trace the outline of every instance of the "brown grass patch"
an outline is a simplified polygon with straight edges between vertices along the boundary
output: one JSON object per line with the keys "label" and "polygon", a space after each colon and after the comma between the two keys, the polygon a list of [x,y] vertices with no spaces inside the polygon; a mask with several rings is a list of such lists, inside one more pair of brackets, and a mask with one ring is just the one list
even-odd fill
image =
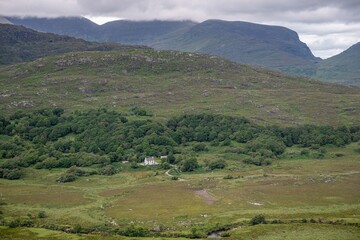
{"label": "brown grass patch", "polygon": [[73,191],[64,189],[57,187],[43,187],[31,186],[11,185],[9,186],[1,186],[0,191],[2,195],[2,200],[8,203],[17,204],[34,205],[36,204],[50,207],[54,206],[59,207],[63,207],[73,205],[81,205],[90,201],[85,199],[82,191]]}
{"label": "brown grass patch", "polygon": [[122,193],[118,191],[118,199],[112,207],[106,209],[105,211],[107,215],[115,218],[142,220],[153,220],[164,219],[169,220],[176,217],[186,215],[197,215],[206,212],[208,204],[202,199],[195,195],[193,190],[183,183],[177,182],[178,183],[141,186],[125,189]]}
{"label": "brown grass patch", "polygon": [[197,190],[196,189],[195,194],[198,196],[202,199],[208,204],[212,204],[216,202],[217,200],[214,195],[209,194],[207,190],[205,189],[201,189],[203,190]]}

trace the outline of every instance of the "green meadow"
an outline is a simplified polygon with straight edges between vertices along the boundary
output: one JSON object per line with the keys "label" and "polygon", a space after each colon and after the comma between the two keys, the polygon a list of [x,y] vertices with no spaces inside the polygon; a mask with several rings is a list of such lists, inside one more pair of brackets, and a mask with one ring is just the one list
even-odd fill
{"label": "green meadow", "polygon": [[[165,239],[206,238],[210,235],[227,239],[360,239],[360,127],[360,88],[327,84],[303,78],[288,76],[278,72],[241,65],[220,58],[201,54],[143,49],[121,51],[69,53],[47,57],[31,62],[0,67],[0,208],[0,239]],[[154,156],[160,164],[156,166],[144,166],[140,164],[148,156]],[[163,163],[160,157],[166,155]]]}
{"label": "green meadow", "polygon": [[0,91],[0,110],[5,114],[10,114],[18,110],[26,111],[58,106],[70,111],[104,107],[118,111],[126,111],[135,106],[141,106],[153,113],[156,118],[164,120],[181,114],[212,113],[246,117],[261,124],[275,124],[288,125],[309,124],[352,125],[359,124],[360,92],[358,87],[350,87],[324,83],[304,78],[290,76],[266,69],[237,64],[220,58],[198,53],[185,53],[170,51],[138,50],[122,50],[124,51],[70,53],[43,58],[32,62],[0,67],[0,83],[3,87]]}
{"label": "green meadow", "polygon": [[[359,155],[354,149],[359,148],[358,144],[352,144],[344,148],[328,147],[325,158],[321,159],[308,158],[304,159],[292,158],[299,149],[289,148],[283,158],[275,161],[270,166],[262,167],[244,164],[236,159],[226,160],[229,166],[224,170],[204,171],[200,170],[189,173],[176,173],[180,180],[173,180],[162,170],[155,166],[142,167],[133,170],[123,166],[124,170],[112,176],[84,176],[73,182],[60,184],[55,180],[66,170],[62,169],[44,170],[26,169],[25,178],[18,180],[0,180],[1,212],[1,222],[9,222],[19,219],[23,221],[29,220],[43,228],[14,228],[2,227],[0,233],[3,239],[46,239],[53,231],[42,229],[58,227],[62,229],[72,229],[78,224],[82,230],[96,228],[86,235],[74,235],[57,231],[53,239],[98,239],[102,229],[110,235],[107,239],[125,239],[106,230],[112,229],[125,229],[130,226],[145,229],[156,237],[203,237],[215,230],[224,230],[223,234],[230,239],[359,239],[360,231],[358,225],[360,221],[360,193],[358,189],[360,180]],[[216,147],[208,152],[197,156],[200,161],[205,161],[211,155],[217,158],[224,157]],[[249,222],[255,215],[265,215],[267,223],[250,227]],[[37,217],[40,211],[45,211],[45,218]]]}

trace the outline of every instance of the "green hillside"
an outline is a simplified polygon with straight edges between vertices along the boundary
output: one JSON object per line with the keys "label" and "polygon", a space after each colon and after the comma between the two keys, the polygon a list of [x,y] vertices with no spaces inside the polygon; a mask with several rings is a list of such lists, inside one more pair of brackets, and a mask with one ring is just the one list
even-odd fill
{"label": "green hillside", "polygon": [[[298,240],[358,240],[360,235],[360,163],[360,88],[321,82],[301,77],[289,76],[277,71],[244,65],[204,53],[157,50],[146,47],[137,47],[89,42],[69,37],[37,32],[18,26],[0,25],[0,173],[0,239],[72,239],[76,240],[205,239],[211,238],[265,240],[287,239]],[[258,65],[270,61],[275,66],[310,75],[315,73],[314,58],[305,45],[299,43],[296,33],[278,27],[270,28],[241,23],[248,33],[268,41],[253,41],[231,24],[214,21],[192,26],[193,22],[161,22],[162,27],[155,21],[147,24],[138,43],[152,39],[163,45],[165,37],[175,47],[188,47],[192,51],[218,49],[213,54],[222,55],[229,44],[229,49],[237,49],[244,58],[256,57]],[[326,77],[333,68],[350,78],[350,71],[358,66],[357,58],[359,43],[343,54],[320,63],[318,73]],[[82,18],[63,18],[60,22],[55,19],[51,20],[55,29],[63,23],[69,31],[77,33],[73,21],[93,31],[97,26]],[[136,34],[143,24],[120,21],[127,32]],[[211,33],[217,24],[228,27],[218,36]],[[157,164],[146,165],[147,157]],[[253,48],[238,43],[246,40]],[[285,61],[296,64],[296,69],[290,67]],[[121,39],[133,40],[127,35]],[[118,22],[108,28],[115,29]],[[35,19],[33,24],[43,24]],[[228,40],[235,36],[234,43]],[[223,43],[225,48],[217,49]]]}
{"label": "green hillside", "polygon": [[20,26],[5,24],[0,24],[0,65],[18,63],[16,62],[30,61],[38,58],[55,54],[76,51],[103,51],[135,48],[137,47],[131,47],[118,44],[89,42],[79,39],[47,33],[42,33]]}
{"label": "green hillside", "polygon": [[191,21],[162,21],[158,20],[150,21],[135,21],[119,20],[117,21],[109,22],[98,27],[97,32],[93,34],[94,38],[99,41],[114,42],[123,43],[121,44],[144,45],[151,46],[159,38],[163,39],[163,36],[167,36],[169,34],[178,34],[182,31],[188,30],[190,28],[198,24]]}
{"label": "green hillside", "polygon": [[100,25],[93,24],[85,18],[74,18],[57,18],[53,19],[41,18],[8,18],[11,22],[41,31],[49,32],[98,41],[106,41],[116,42],[124,44],[137,44],[146,45],[157,49],[201,52],[222,57],[241,63],[269,67],[292,73],[297,73],[301,72],[309,73],[313,73],[313,63],[320,60],[313,55],[305,43],[301,42],[296,32],[284,27],[278,26],[273,26],[236,21],[209,20],[199,23],[188,21],[135,21],[119,20]]}
{"label": "green hillside", "polygon": [[[290,238],[299,240],[322,239],[357,239],[359,235],[359,194],[356,190],[359,182],[359,156],[360,88],[342,86],[289,76],[261,68],[255,68],[204,54],[136,48],[130,47],[115,51],[70,52],[41,58],[34,61],[0,67],[0,223],[0,239],[184,239],[223,235],[231,239],[263,239],[269,236],[274,239]],[[143,166],[142,161],[152,155],[160,165],[154,166]]]}
{"label": "green hillside", "polygon": [[288,29],[283,27],[262,25],[244,22],[232,22],[217,20],[208,20],[190,28],[183,32],[172,33],[155,40],[150,46],[162,49],[173,49],[183,51],[202,52],[224,57],[239,63],[243,63],[274,68],[282,70],[286,70],[288,66],[304,65],[308,65],[317,60],[312,54],[309,48],[299,40],[297,33]]}
{"label": "green hillside", "polygon": [[301,42],[296,32],[281,26],[271,26],[238,21],[209,20],[199,23],[188,21],[134,21],[120,20],[107,23],[103,25],[98,25],[83,17],[74,17],[70,18],[56,18],[52,19],[42,18],[3,18],[16,24],[23,25],[30,28],[44,32],[50,32],[58,34],[62,34],[94,41],[111,42],[116,42],[124,44],[137,44],[150,46],[156,49],[201,52],[226,58],[235,62],[277,69],[289,74],[310,77],[321,80],[348,85],[359,85],[359,43],[339,55],[323,60],[314,56],[306,44]]}
{"label": "green hillside", "polygon": [[75,37],[90,41],[96,41],[92,36],[93,33],[97,31],[98,25],[86,18],[82,17],[69,17],[47,18],[25,17],[26,18],[10,17],[5,18],[15,25],[21,25],[41,32],[56,33],[54,34],[65,35]]}
{"label": "green hillside", "polygon": [[197,53],[187,53],[138,49],[108,52],[92,52],[70,53],[39,59],[33,62],[4,67],[0,68],[0,82],[3,87],[0,91],[1,100],[0,105],[2,113],[10,113],[20,110],[27,110],[58,106],[71,110],[104,107],[121,110],[139,106],[143,107],[159,118],[166,118],[179,114],[205,112],[244,116],[261,123],[297,124],[301,123],[354,124],[360,122],[360,93],[359,89],[327,84],[302,78],[291,77],[272,71],[237,64],[220,58]]}
{"label": "green hillside", "polygon": [[318,64],[314,77],[325,81],[353,85],[360,85],[360,42],[350,47],[350,48],[345,51],[337,55],[322,61]]}

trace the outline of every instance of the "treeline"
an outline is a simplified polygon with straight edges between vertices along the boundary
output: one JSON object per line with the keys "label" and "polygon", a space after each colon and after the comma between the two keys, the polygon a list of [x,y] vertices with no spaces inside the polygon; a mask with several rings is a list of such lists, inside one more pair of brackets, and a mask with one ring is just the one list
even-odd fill
{"label": "treeline", "polygon": [[123,114],[103,109],[84,112],[77,112],[64,116],[62,109],[46,110],[29,113],[18,112],[8,118],[0,117],[0,132],[5,140],[0,142],[0,177],[15,179],[19,177],[17,169],[32,166],[36,168],[67,168],[73,166],[85,167],[95,165],[105,166],[114,162],[123,161],[142,162],[145,156],[155,156],[166,155],[171,152],[176,144],[171,137],[170,130],[161,124],[150,120],[129,121]]}
{"label": "treeline", "polygon": [[183,143],[191,141],[204,142],[209,142],[213,141],[221,143],[228,140],[232,140],[241,143],[247,143],[257,139],[254,143],[258,144],[273,141],[278,142],[282,142],[285,146],[290,147],[297,144],[307,147],[316,144],[322,146],[329,144],[339,146],[343,146],[351,142],[359,141],[360,137],[360,126],[354,126],[349,128],[345,126],[338,127],[307,125],[292,127],[286,127],[272,126],[266,127],[255,124],[244,118],[219,115],[198,114],[200,115],[185,115],[170,119],[166,125],[174,132],[173,137],[177,143]]}
{"label": "treeline", "polygon": [[[16,179],[21,177],[21,168],[32,166],[36,168],[68,168],[72,166],[80,167],[97,165],[107,174],[114,171],[107,166],[120,161],[141,162],[147,156],[158,156],[169,155],[169,163],[175,163],[174,153],[180,153],[183,146],[194,143],[193,151],[203,151],[207,149],[207,144],[214,146],[228,146],[233,142],[243,143],[243,148],[237,152],[250,156],[246,161],[258,161],[259,165],[266,163],[266,159],[276,157],[284,153],[285,149],[295,144],[306,147],[313,146],[323,146],[329,144],[342,146],[360,139],[360,127],[339,127],[306,125],[294,127],[282,127],[274,126],[266,127],[255,124],[244,118],[219,115],[200,114],[194,115],[184,115],[169,119],[165,124],[153,120],[149,117],[134,117],[139,120],[129,120],[126,114],[102,109],[83,112],[78,111],[68,114],[64,114],[64,110],[60,108],[35,111],[31,113],[17,112],[9,117],[0,116],[0,178]],[[138,116],[139,108],[131,113]]]}

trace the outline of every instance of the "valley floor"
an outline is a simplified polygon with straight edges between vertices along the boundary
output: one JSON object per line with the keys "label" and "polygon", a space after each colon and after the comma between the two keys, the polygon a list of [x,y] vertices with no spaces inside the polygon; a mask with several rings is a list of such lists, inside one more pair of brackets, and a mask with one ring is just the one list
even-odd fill
{"label": "valley floor", "polygon": [[[152,167],[144,167],[134,170],[125,170],[113,176],[85,176],[71,183],[60,184],[55,181],[62,173],[63,169],[43,170],[27,169],[26,178],[19,180],[11,180],[0,179],[1,222],[10,222],[16,219],[23,221],[29,220],[41,227],[52,228],[73,229],[75,225],[79,227],[79,232],[89,229],[98,229],[93,231],[98,234],[103,229],[125,229],[132,225],[136,229],[146,229],[155,236],[170,237],[188,237],[192,236],[205,237],[209,232],[220,229],[231,229],[224,234],[234,239],[360,239],[360,196],[359,187],[360,179],[359,154],[354,151],[355,144],[342,148],[328,147],[326,157],[322,159],[282,159],[274,161],[272,165],[265,167],[246,165],[235,160],[228,160],[229,166],[223,170],[182,173],[172,170],[168,172]],[[55,232],[41,228],[14,228],[0,227],[0,239],[47,239],[51,235],[53,239],[101,239],[96,235],[71,235],[59,231]],[[249,227],[249,220],[259,214],[264,215],[268,223]],[[223,157],[214,153],[204,153],[199,156],[200,161],[207,159]],[[171,180],[170,174],[181,177],[182,181]],[[103,239],[126,239],[119,236],[111,236]],[[37,217],[40,211],[45,211],[45,217]],[[297,149],[289,149],[290,152]]]}

